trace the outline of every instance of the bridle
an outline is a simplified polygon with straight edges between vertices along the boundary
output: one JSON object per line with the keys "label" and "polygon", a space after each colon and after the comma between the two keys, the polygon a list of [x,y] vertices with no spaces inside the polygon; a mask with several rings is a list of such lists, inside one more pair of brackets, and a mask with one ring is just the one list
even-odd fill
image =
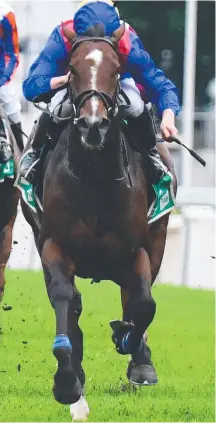
{"label": "bridle", "polygon": [[[81,109],[87,100],[93,97],[93,96],[97,96],[103,103],[106,109],[108,119],[112,119],[118,112],[118,107],[117,102],[119,95],[123,96],[128,107],[130,103],[129,100],[126,96],[121,89],[119,79],[119,73],[116,76],[116,90],[113,97],[109,96],[108,94],[102,91],[91,89],[86,90],[77,96],[74,96],[72,88],[71,79],[71,75],[68,82],[68,88],[67,86],[69,101],[73,105],[74,119],[75,121],[79,118]],[[108,43],[117,54],[116,46],[110,37],[79,37],[73,44],[71,53],[71,57],[80,44],[86,41],[91,41],[96,43],[100,41]],[[70,71],[70,64],[69,69]],[[72,68],[71,73],[72,75]]]}
{"label": "bridle", "polygon": [[[75,126],[79,118],[81,109],[86,101],[94,96],[99,97],[103,103],[107,111],[107,115],[108,119],[112,119],[115,116],[122,110],[124,115],[124,110],[128,108],[131,104],[129,99],[121,88],[119,78],[121,74],[116,74],[116,90],[113,97],[111,97],[105,92],[93,89],[89,89],[84,91],[80,94],[78,96],[74,96],[71,83],[72,77],[72,66],[69,65],[70,75],[66,88],[67,90],[67,96],[73,108],[71,115],[67,117],[62,117],[58,116],[52,112],[50,112],[48,108],[44,109],[39,105],[34,103],[35,107],[56,119],[59,122],[71,120]],[[87,41],[97,42],[102,41],[108,43],[113,49],[117,54],[117,50],[115,44],[110,37],[91,37],[80,37],[76,39],[72,46],[71,57],[76,49],[82,42]],[[132,182],[130,174],[130,166],[127,151],[125,140],[123,136],[121,135],[122,142],[125,155],[127,172],[130,185],[132,188]],[[117,102],[120,96],[124,99],[125,105],[119,106]],[[65,100],[65,96],[61,103],[62,105]],[[124,176],[119,180],[126,178]]]}
{"label": "bridle", "polygon": [[[116,116],[119,110],[118,102],[117,101],[120,95],[125,101],[126,105],[121,105],[121,109],[124,110],[130,106],[130,101],[127,96],[121,88],[119,80],[120,74],[117,73],[116,78],[117,82],[116,86],[116,90],[113,97],[102,91],[90,89],[84,91],[80,94],[78,96],[74,96],[71,82],[72,78],[72,67],[73,66],[69,65],[70,74],[69,79],[65,88],[67,89],[67,96],[69,99],[69,101],[73,108],[71,115],[66,117],[62,117],[58,116],[53,112],[48,109],[49,108],[45,109],[39,105],[34,102],[34,106],[43,112],[54,118],[59,122],[72,120],[75,124],[79,118],[81,109],[87,100],[95,96],[99,97],[103,103],[107,111],[107,115],[108,119],[112,119],[115,115]],[[71,53],[71,57],[80,44],[86,41],[91,41],[96,43],[100,41],[108,43],[117,54],[117,50],[114,41],[109,37],[95,37],[83,36],[77,38],[73,43]],[[60,105],[64,103],[66,97],[64,97],[60,104]]]}
{"label": "bridle", "polygon": [[117,89],[113,99],[107,94],[101,91],[89,89],[90,90],[86,90],[77,96],[78,97],[73,98],[71,94],[72,92],[68,86],[69,100],[73,106],[74,116],[74,120],[78,119],[79,118],[81,109],[87,100],[94,96],[95,96],[99,97],[102,101],[107,111],[107,115],[109,119],[110,119],[115,116],[115,115],[117,111],[117,97],[120,92],[120,85],[118,81],[117,84]]}

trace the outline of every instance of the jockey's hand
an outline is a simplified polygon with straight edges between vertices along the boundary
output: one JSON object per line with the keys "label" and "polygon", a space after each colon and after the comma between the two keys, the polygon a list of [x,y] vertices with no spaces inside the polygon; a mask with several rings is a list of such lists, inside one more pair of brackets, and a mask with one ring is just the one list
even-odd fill
{"label": "jockey's hand", "polygon": [[168,142],[169,140],[170,135],[177,136],[178,132],[177,128],[175,126],[175,117],[174,112],[170,109],[165,109],[162,116],[162,121],[160,127],[162,134],[163,138],[165,138]]}
{"label": "jockey's hand", "polygon": [[64,86],[65,85],[66,85],[69,79],[70,72],[69,72],[65,75],[51,78],[50,85],[52,90],[53,89],[57,89]]}

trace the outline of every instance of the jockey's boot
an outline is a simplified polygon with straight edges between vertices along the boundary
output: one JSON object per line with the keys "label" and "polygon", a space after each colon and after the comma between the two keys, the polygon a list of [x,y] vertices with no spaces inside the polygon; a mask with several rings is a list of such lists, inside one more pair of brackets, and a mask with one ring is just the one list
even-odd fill
{"label": "jockey's boot", "polygon": [[28,149],[24,153],[20,161],[19,171],[19,175],[25,178],[28,182],[33,183],[35,178],[36,170],[36,166],[39,161],[40,155],[42,148],[49,137],[48,138],[47,130],[50,124],[53,123],[52,118],[48,115],[43,112],[37,123],[35,121],[35,126],[30,136],[32,139]]}
{"label": "jockey's boot", "polygon": [[159,154],[156,147],[157,143],[156,134],[153,125],[152,119],[149,111],[146,106],[142,114],[130,120],[130,124],[135,134],[137,134],[138,140],[139,142],[140,150],[144,155],[147,150],[149,159],[148,162],[149,166],[148,167],[151,180],[152,184],[157,184],[165,174],[167,170],[163,163]]}
{"label": "jockey's boot", "polygon": [[1,162],[5,163],[9,161],[12,156],[13,155],[12,150],[10,143],[10,141],[7,137],[7,134],[6,134],[3,122],[1,120],[0,125],[0,162]]}
{"label": "jockey's boot", "polygon": [[154,147],[148,150],[149,162],[149,169],[151,180],[153,184],[157,184],[163,177],[167,172],[167,170],[162,161],[159,153],[158,152],[156,145]]}

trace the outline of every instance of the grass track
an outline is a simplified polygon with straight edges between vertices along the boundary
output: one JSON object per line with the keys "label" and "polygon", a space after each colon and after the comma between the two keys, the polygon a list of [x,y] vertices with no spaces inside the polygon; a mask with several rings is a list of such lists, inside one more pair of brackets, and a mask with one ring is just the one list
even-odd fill
{"label": "grass track", "polygon": [[[153,360],[159,374],[159,382],[157,386],[138,389],[134,392],[129,388],[125,374],[128,357],[122,357],[115,352],[110,335],[109,320],[121,317],[119,288],[109,282],[91,285],[88,281],[79,281],[78,285],[83,295],[83,314],[81,320],[81,326],[84,331],[85,352],[84,366],[86,373],[86,394],[91,410],[89,421],[100,422],[107,421],[124,422],[128,421],[147,422],[173,422],[188,421],[210,422],[215,421],[214,412],[214,292],[158,285],[153,288],[153,295],[157,303],[156,317],[149,332],[150,336],[149,343],[153,353]],[[1,326],[0,361],[0,421],[9,422],[40,422],[56,421],[63,422],[70,421],[69,408],[54,401],[51,391],[56,360],[52,357],[51,349],[55,331],[54,313],[48,301],[41,273],[7,271],[7,286],[3,302],[13,306],[12,311],[0,311]],[[21,342],[28,341],[27,345]]]}

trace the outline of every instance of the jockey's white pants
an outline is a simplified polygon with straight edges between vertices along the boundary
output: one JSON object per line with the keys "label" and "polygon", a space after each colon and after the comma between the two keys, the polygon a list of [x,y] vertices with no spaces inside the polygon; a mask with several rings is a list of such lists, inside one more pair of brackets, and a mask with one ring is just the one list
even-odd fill
{"label": "jockey's white pants", "polygon": [[134,80],[131,78],[126,78],[123,80],[121,80],[121,87],[124,92],[127,96],[131,103],[128,109],[126,109],[124,113],[126,117],[128,116],[133,117],[137,117],[141,115],[144,109],[144,103],[141,97],[140,92],[137,87]]}
{"label": "jockey's white pants", "polygon": [[15,91],[11,82],[9,82],[9,83],[0,87],[0,104],[3,108],[6,114],[10,119],[12,122],[17,123],[21,122],[21,106],[20,101],[16,98]]}
{"label": "jockey's white pants", "polygon": [[[131,78],[126,78],[120,81],[120,82],[122,90],[123,90],[129,99],[131,104],[130,104],[129,108],[125,110],[125,116],[137,117],[140,116],[144,109],[144,103],[142,99],[139,91],[135,84],[134,80]],[[64,89],[54,94],[56,95],[52,98],[51,103],[49,107],[50,111],[55,112],[55,114],[57,114],[59,109],[59,104],[62,100],[64,96],[66,93],[66,89]],[[121,104],[125,104],[125,100],[119,103]]]}

